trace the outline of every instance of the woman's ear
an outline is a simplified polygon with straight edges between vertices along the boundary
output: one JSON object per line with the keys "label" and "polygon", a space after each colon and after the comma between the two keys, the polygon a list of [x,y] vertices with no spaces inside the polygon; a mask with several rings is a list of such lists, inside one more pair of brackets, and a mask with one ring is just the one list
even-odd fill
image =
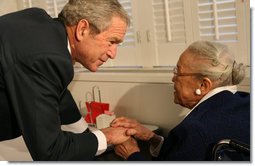
{"label": "woman's ear", "polygon": [[207,94],[212,88],[213,84],[211,80],[207,77],[204,77],[202,80],[201,87],[200,88],[202,92],[202,95]]}
{"label": "woman's ear", "polygon": [[83,39],[84,35],[90,34],[89,33],[89,22],[85,19],[80,20],[77,24],[75,34],[76,39],[79,41],[81,41]]}

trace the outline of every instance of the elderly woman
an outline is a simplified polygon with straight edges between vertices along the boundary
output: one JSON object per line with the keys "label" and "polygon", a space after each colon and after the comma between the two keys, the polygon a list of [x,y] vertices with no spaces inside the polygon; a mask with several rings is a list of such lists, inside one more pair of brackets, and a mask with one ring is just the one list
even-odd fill
{"label": "elderly woman", "polygon": [[[136,139],[149,141],[150,145],[150,151],[155,160],[182,161],[194,161],[198,160],[205,161],[211,159],[212,148],[219,140],[228,138],[238,140],[250,145],[250,97],[249,93],[242,92],[238,92],[236,86],[243,80],[245,72],[245,66],[236,62],[225,45],[218,43],[206,41],[198,41],[193,43],[182,53],[176,66],[173,71],[173,76],[172,80],[174,84],[174,102],[191,110],[182,122],[169,132],[168,138],[164,138],[158,135],[145,128],[136,121],[122,117],[116,119],[112,122],[112,126],[122,126],[130,128],[127,134],[134,135]],[[144,160],[136,141],[132,138],[122,144],[115,146],[115,153],[127,160]]]}

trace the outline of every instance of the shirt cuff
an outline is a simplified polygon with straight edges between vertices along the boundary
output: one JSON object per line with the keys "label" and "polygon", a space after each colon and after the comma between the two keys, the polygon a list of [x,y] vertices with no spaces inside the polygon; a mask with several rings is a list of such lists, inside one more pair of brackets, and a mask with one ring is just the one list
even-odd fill
{"label": "shirt cuff", "polygon": [[78,121],[77,122],[66,125],[61,125],[61,129],[64,131],[67,131],[75,133],[81,133],[85,131],[88,127],[88,125],[82,116],[81,119]]}
{"label": "shirt cuff", "polygon": [[158,157],[159,154],[164,141],[164,137],[160,136],[160,140],[161,139],[157,147],[153,148],[153,146],[150,146],[150,152],[153,157]]}
{"label": "shirt cuff", "polygon": [[97,156],[101,154],[106,151],[107,147],[107,141],[105,136],[102,131],[98,130],[96,130],[92,132],[97,137],[98,141],[98,149],[96,155]]}

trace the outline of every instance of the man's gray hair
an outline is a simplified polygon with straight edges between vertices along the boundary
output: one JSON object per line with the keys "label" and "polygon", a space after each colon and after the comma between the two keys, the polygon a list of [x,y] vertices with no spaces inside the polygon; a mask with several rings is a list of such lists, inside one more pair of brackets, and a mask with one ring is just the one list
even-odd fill
{"label": "man's gray hair", "polygon": [[90,26],[93,33],[97,34],[104,31],[108,29],[111,24],[111,20],[113,16],[117,16],[120,18],[128,25],[130,24],[130,19],[128,14],[117,0],[69,0],[69,2],[65,5],[63,9],[59,14],[59,18],[64,21],[65,25],[71,26],[72,25],[76,25],[80,20],[85,19],[90,23]]}
{"label": "man's gray hair", "polygon": [[193,43],[186,49],[194,56],[197,56],[197,58],[203,59],[203,64],[196,65],[192,66],[201,74],[206,76],[212,80],[218,80],[219,82],[219,86],[236,85],[240,83],[244,79],[245,75],[245,69],[246,67],[241,63],[238,64],[235,60],[234,56],[231,54],[227,46],[223,44],[217,42],[203,41],[197,41]]}

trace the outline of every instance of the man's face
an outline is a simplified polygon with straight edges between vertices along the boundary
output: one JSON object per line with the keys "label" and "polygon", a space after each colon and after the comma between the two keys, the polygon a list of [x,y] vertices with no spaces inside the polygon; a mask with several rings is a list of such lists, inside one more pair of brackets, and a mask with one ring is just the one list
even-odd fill
{"label": "man's face", "polygon": [[102,65],[110,58],[110,59],[114,59],[116,55],[117,51],[117,45],[124,41],[123,40],[127,29],[127,24],[122,20],[118,17],[113,17],[111,26],[105,31],[95,35],[88,34],[83,37],[76,45],[76,50],[75,61],[79,62],[80,63],[89,70],[93,72],[97,71],[98,67]]}

